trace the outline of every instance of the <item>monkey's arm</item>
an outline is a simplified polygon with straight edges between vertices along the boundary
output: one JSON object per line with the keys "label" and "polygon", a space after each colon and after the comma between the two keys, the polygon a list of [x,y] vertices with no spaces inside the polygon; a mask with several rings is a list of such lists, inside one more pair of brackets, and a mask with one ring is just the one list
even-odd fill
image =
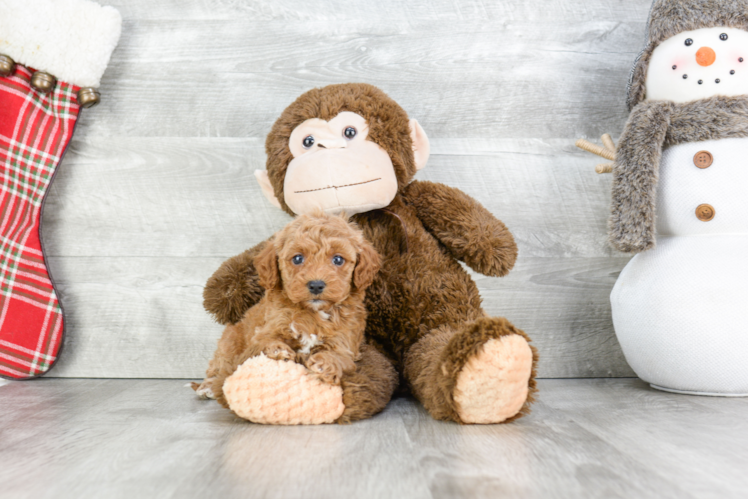
{"label": "monkey's arm", "polygon": [[415,208],[419,218],[429,232],[435,236],[456,258],[464,262],[475,271],[490,276],[503,276],[511,270],[516,260],[518,250],[512,234],[501,221],[497,219],[484,207],[471,197],[459,190],[442,184],[423,181],[414,181],[405,188],[404,195],[406,202]]}
{"label": "monkey's arm", "polygon": [[664,101],[646,101],[633,108],[620,139],[613,169],[613,177],[611,211],[609,222],[609,238],[612,245],[617,249],[624,252],[642,252],[655,246],[655,207],[658,173],[662,150],[670,122],[673,107],[672,103]]}
{"label": "monkey's arm", "polygon": [[265,247],[271,238],[240,254],[231,258],[224,262],[208,281],[203,292],[204,307],[220,324],[232,324],[240,321],[244,313],[264,296],[264,289],[260,284],[254,264],[254,259]]}

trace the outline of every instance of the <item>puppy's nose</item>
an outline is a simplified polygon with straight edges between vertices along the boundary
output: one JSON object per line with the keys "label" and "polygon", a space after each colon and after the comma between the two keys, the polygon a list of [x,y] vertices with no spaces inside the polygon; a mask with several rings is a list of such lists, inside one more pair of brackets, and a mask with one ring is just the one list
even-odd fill
{"label": "puppy's nose", "polygon": [[322,293],[326,285],[325,281],[317,280],[307,282],[307,286],[310,292],[314,295],[318,295]]}

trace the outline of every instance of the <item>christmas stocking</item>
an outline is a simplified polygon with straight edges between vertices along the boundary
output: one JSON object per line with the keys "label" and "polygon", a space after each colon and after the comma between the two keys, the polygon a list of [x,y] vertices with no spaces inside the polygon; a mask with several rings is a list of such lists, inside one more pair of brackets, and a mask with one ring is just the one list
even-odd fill
{"label": "christmas stocking", "polygon": [[121,17],[115,9],[101,6],[88,0],[0,0],[0,376],[17,379],[37,377],[48,371],[58,358],[64,331],[62,307],[49,272],[40,237],[41,214],[47,192],[73,133],[80,110],[98,103],[99,95],[96,89],[120,35]]}

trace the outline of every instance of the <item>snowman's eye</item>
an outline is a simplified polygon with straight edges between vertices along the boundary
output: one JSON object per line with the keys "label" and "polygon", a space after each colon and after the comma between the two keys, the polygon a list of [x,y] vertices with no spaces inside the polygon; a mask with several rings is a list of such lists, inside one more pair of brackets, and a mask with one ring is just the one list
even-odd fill
{"label": "snowman's eye", "polygon": [[728,39],[728,35],[726,33],[722,33],[721,35],[720,33],[720,40],[725,41]]}
{"label": "snowman's eye", "polygon": [[693,44],[693,40],[689,38],[685,40],[685,45],[687,46],[691,46]]}

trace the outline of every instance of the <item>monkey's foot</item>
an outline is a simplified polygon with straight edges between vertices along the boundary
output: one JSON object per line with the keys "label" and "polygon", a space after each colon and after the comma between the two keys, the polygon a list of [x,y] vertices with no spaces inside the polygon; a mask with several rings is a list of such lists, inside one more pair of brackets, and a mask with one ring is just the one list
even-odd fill
{"label": "monkey's foot", "polygon": [[223,392],[230,409],[239,416],[255,423],[285,425],[333,423],[341,416],[345,408],[343,401],[343,392],[341,387],[323,383],[302,365],[289,361],[272,360],[263,354],[246,360],[224,383]]}
{"label": "monkey's foot", "polygon": [[453,396],[458,414],[464,423],[479,424],[500,423],[518,415],[527,402],[530,389],[530,383],[533,366],[533,353],[529,344],[525,338],[517,334],[509,334],[487,341],[477,353],[468,359],[457,378]]}
{"label": "monkey's foot", "polygon": [[507,422],[529,413],[529,406],[536,391],[534,378],[537,355],[526,334],[503,318],[481,317],[473,321],[456,327],[445,326],[434,330],[422,338],[411,348],[406,356],[404,373],[415,395],[434,418],[462,423],[496,423]]}

